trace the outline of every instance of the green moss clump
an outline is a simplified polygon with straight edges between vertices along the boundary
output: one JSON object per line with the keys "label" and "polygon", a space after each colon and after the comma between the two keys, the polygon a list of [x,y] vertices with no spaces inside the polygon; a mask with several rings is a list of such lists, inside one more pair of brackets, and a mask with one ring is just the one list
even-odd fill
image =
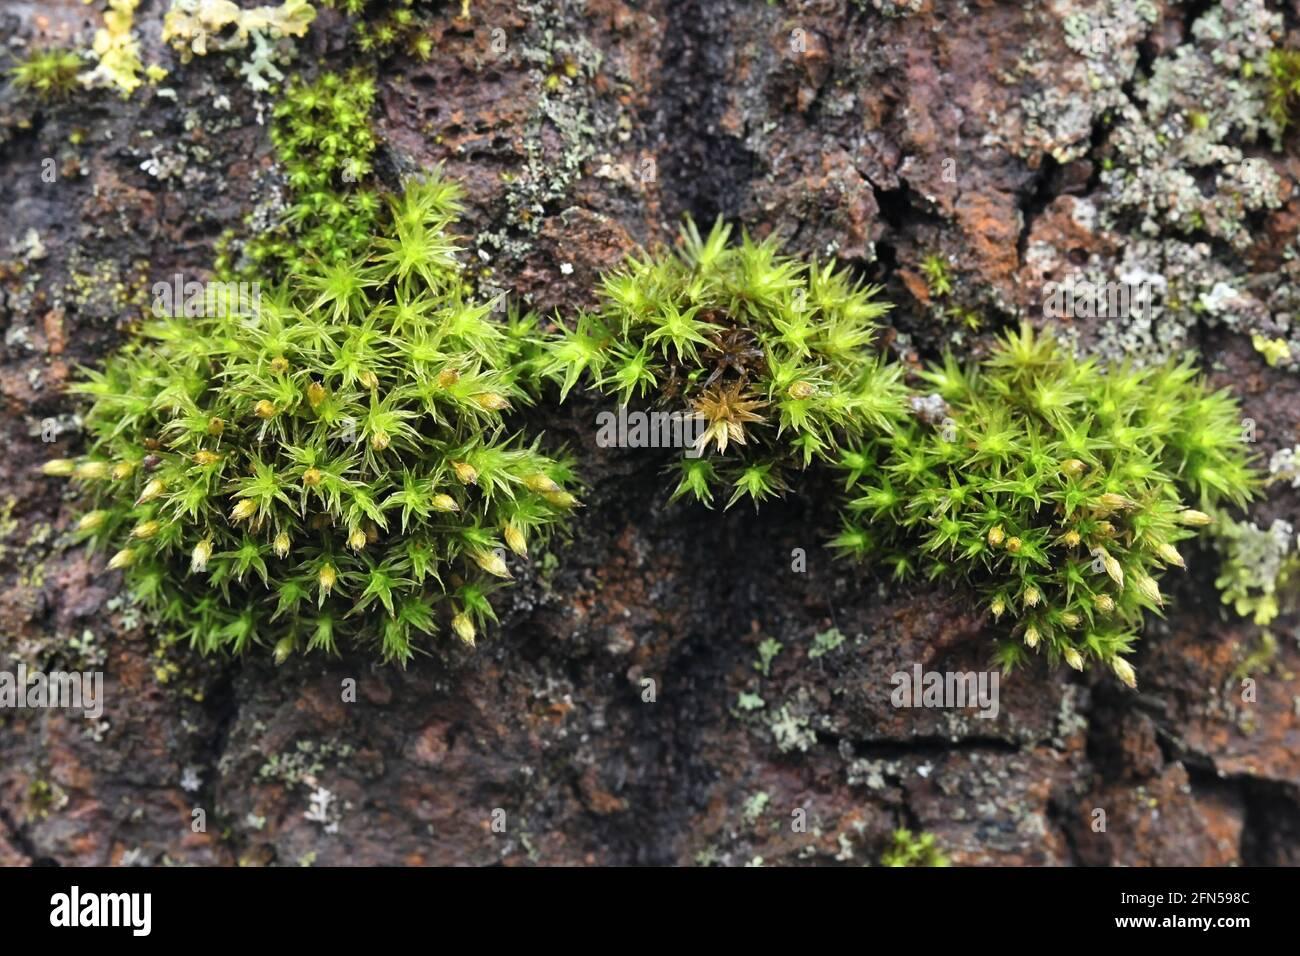
{"label": "green moss clump", "polygon": [[78,75],[84,64],[79,54],[72,50],[55,48],[33,52],[8,71],[15,86],[24,92],[28,92],[45,101],[52,101],[65,98],[78,88]]}
{"label": "green moss clump", "polygon": [[372,156],[377,144],[369,119],[376,93],[375,79],[363,71],[355,70],[345,74],[327,73],[311,84],[294,77],[275,109],[271,135],[293,196],[289,208],[277,228],[253,238],[245,252],[252,265],[248,275],[306,273],[315,261],[340,262],[355,258],[373,236],[382,201],[377,191],[366,184],[372,173]]}
{"label": "green moss clump", "polygon": [[124,569],[131,587],[162,619],[206,653],[274,643],[277,660],[301,649],[332,652],[341,644],[376,645],[385,660],[405,661],[443,620],[468,644],[493,613],[488,594],[510,577],[505,548],[521,557],[576,505],[569,467],[507,429],[503,416],[524,395],[507,363],[508,335],[490,316],[490,307],[469,301],[451,231],[458,209],[458,188],[434,175],[390,198],[373,235],[346,260],[317,262],[261,295],[260,307],[249,316],[221,304],[201,317],[161,318],[76,390],[94,400],[85,419],[92,447],[81,460],[50,462],[45,470],[87,484],[96,506],[79,524],[93,544],[114,551],[109,567]]}
{"label": "green moss clump", "polygon": [[1267,63],[1269,85],[1267,107],[1269,117],[1276,125],[1279,131],[1285,132],[1294,120],[1294,106],[1300,95],[1300,51],[1279,49],[1274,49],[1268,52]]}
{"label": "green moss clump", "polygon": [[[427,30],[427,21],[414,10],[414,0],[323,0],[326,6],[339,9],[355,19],[356,42],[361,51],[386,56],[400,51],[425,62],[432,56],[433,39]],[[462,5],[462,17],[465,13],[468,3]]]}
{"label": "green moss clump", "polygon": [[952,278],[946,261],[942,255],[937,253],[933,253],[926,256],[919,265],[931,297],[940,298],[948,296],[953,290]]}
{"label": "green moss clump", "polygon": [[938,846],[934,835],[926,832],[915,835],[908,829],[900,829],[894,832],[891,843],[882,854],[881,865],[891,867],[949,867],[951,862]]}
{"label": "green moss clump", "polygon": [[674,499],[685,495],[709,504],[718,486],[731,489],[727,507],[744,498],[758,502],[787,488],[786,475],[833,456],[841,445],[889,429],[906,414],[899,367],[886,364],[870,350],[877,320],[890,306],[876,298],[879,289],[854,281],[832,263],[810,265],[781,253],[776,239],[729,244],[731,228],[720,221],[703,237],[693,222],[684,227],[679,251],[657,250],[628,262],[602,281],[600,309],[578,316],[575,328],[559,332],[540,371],[560,384],[562,397],[584,378],[625,405],[637,399],[694,417],[701,432],[691,454],[679,458]]}
{"label": "green moss clump", "polygon": [[996,619],[1008,618],[1012,636],[1001,641],[994,657],[1006,669],[1022,664],[1033,649],[1080,670],[1093,661],[1110,667],[1128,684],[1136,682],[1128,661],[1144,611],[1159,611],[1164,602],[1157,580],[1166,566],[1184,566],[1175,545],[1212,519],[1187,507],[1184,497],[1207,510],[1222,502],[1244,504],[1257,484],[1241,440],[1238,406],[1226,392],[1208,392],[1188,362],[1146,369],[1123,365],[1104,369],[1091,361],[1077,361],[1048,334],[1037,335],[1027,326],[1008,336],[980,368],[964,369],[951,357],[924,375],[936,394],[916,401],[920,413],[907,428],[850,449],[841,456],[849,497],[843,530],[832,544],[849,556],[880,559],[900,579],[914,574],[967,580]]}

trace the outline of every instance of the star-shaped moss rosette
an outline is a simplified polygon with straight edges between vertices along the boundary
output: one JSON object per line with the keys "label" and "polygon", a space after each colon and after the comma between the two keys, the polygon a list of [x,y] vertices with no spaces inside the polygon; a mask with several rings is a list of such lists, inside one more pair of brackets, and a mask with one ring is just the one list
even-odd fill
{"label": "star-shaped moss rosette", "polygon": [[1243,440],[1237,403],[1226,391],[1210,392],[1188,360],[1148,369],[1075,360],[1049,333],[1036,334],[1027,326],[1007,336],[983,365],[965,370],[951,356],[923,376],[938,396],[921,403],[926,411],[887,438],[865,442],[840,455],[849,496],[843,530],[832,544],[849,556],[879,560],[900,580],[915,574],[966,581],[1008,633],[994,656],[1006,670],[1023,663],[1032,650],[1081,670],[1090,662],[1106,665],[1131,686],[1137,678],[1128,660],[1146,611],[1159,612],[1165,602],[1158,583],[1165,569],[1185,565],[1176,545],[1212,521],[1205,512],[1222,503],[1242,505],[1257,485]]}
{"label": "star-shaped moss rosette", "polygon": [[206,652],[272,644],[278,660],[299,649],[333,651],[342,644],[376,646],[385,660],[404,661],[444,623],[467,644],[494,614],[488,595],[511,577],[508,553],[524,558],[575,505],[569,466],[540,452],[537,440],[509,434],[502,416],[525,397],[506,359],[514,346],[487,306],[468,299],[451,230],[458,208],[456,187],[436,175],[412,183],[378,216],[382,227],[350,260],[319,262],[264,293],[255,314],[241,315],[219,302],[205,317],[160,319],[75,390],[94,400],[85,419],[92,445],[83,459],[48,462],[45,473],[72,476],[97,506],[80,520],[80,532],[111,553],[110,567],[123,569],[130,585],[162,619]]}
{"label": "star-shaped moss rosette", "polygon": [[856,281],[833,263],[809,264],[782,253],[775,237],[756,243],[746,234],[737,245],[730,243],[731,227],[719,221],[705,237],[691,221],[684,226],[679,250],[660,249],[632,258],[602,281],[599,310],[579,315],[573,328],[562,328],[551,341],[540,372],[559,383],[562,399],[583,379],[624,405],[636,402],[694,417],[696,433],[690,453],[676,455],[674,498],[686,496],[711,504],[716,488],[728,489],[727,507],[744,498],[756,503],[786,489],[793,474],[817,460],[832,460],[842,444],[889,431],[907,413],[899,367],[886,363],[870,349],[877,321],[890,307],[877,298],[879,288]]}
{"label": "star-shaped moss rosette", "polygon": [[[423,62],[429,60],[433,53],[434,39],[428,29],[427,14],[428,5],[417,11],[416,0],[323,0],[324,5],[341,11],[352,18],[356,47],[364,53],[375,53],[385,56],[402,52]],[[469,0],[461,0],[461,18],[466,19]]]}
{"label": "star-shaped moss rosette", "polygon": [[18,90],[31,94],[43,101],[53,101],[63,99],[79,88],[78,76],[85,63],[78,53],[69,49],[49,48],[31,51],[8,71],[13,83]]}

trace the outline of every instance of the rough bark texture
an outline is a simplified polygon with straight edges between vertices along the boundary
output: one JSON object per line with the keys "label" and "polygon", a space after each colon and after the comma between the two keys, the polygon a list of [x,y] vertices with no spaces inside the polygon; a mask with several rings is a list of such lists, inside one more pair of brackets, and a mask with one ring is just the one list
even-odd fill
{"label": "rough bark texture", "polygon": [[[1274,623],[1278,649],[1256,679],[1257,701],[1241,702],[1239,668],[1260,635],[1217,601],[1213,548],[1192,551],[1166,620],[1151,620],[1140,646],[1136,694],[1108,677],[1030,668],[1003,681],[998,719],[891,706],[889,675],[901,669],[981,669],[994,626],[946,587],[891,588],[868,572],[834,562],[823,545],[835,523],[833,477],[813,474],[787,499],[755,513],[666,505],[661,461],[646,451],[597,449],[592,397],[529,413],[578,453],[589,487],[571,544],[503,601],[502,627],[472,652],[447,646],[398,670],[363,658],[204,660],[159,640],[119,596],[119,579],[65,538],[77,506],[38,464],[82,447],[66,381],[129,336],[151,282],[209,269],[217,236],[273,209],[282,184],[263,123],[274,96],[251,94],[224,54],[180,65],[159,39],[165,0],[144,0],[135,18],[146,58],[173,71],[126,100],[100,89],[47,108],[5,86],[0,93],[2,348],[0,364],[0,666],[100,666],[107,676],[104,719],[44,711],[0,711],[0,863],[370,864],[874,863],[896,827],[932,831],[957,864],[1253,864],[1300,862],[1300,654],[1289,617]],[[671,238],[679,214],[730,217],[805,254],[835,253],[889,289],[891,346],[905,361],[925,361],[947,345],[981,355],[997,328],[1031,312],[1058,264],[1113,263],[1131,241],[1077,210],[1105,202],[1091,153],[1106,138],[1063,24],[1071,13],[1107,4],[681,0],[522,3],[474,0],[469,20],[432,5],[433,59],[423,64],[399,56],[382,65],[376,119],[385,181],[439,162],[468,188],[467,247],[490,256],[490,283],[565,314],[589,300],[598,274],[637,244]],[[1189,328],[1218,381],[1239,392],[1265,455],[1300,438],[1297,373],[1268,366],[1246,335],[1205,322]],[[1296,160],[1265,145],[1247,147],[1284,177],[1286,205],[1245,216],[1256,244],[1241,251],[1212,241],[1211,260],[1240,274],[1270,275],[1300,222],[1290,191]],[[87,47],[100,7],[2,0],[0,30],[14,48],[53,40]],[[1185,43],[1207,4],[1164,4],[1154,24],[1117,35],[1118,90]],[[918,265],[932,251],[951,257],[959,302],[986,315],[982,330],[963,334],[937,317]],[[297,66],[309,72],[349,62],[344,21],[326,9],[298,46]],[[1300,517],[1300,499],[1287,487],[1255,507],[1256,520]],[[546,93],[547,59],[583,63],[581,79]],[[333,795],[334,825],[308,817],[320,790]],[[814,636],[836,626],[847,641],[814,655]],[[783,645],[764,674],[755,648],[767,636]],[[765,706],[742,710],[740,694],[758,694]],[[206,832],[192,831],[193,809],[206,811]],[[347,678],[359,685],[355,703],[341,699]]]}

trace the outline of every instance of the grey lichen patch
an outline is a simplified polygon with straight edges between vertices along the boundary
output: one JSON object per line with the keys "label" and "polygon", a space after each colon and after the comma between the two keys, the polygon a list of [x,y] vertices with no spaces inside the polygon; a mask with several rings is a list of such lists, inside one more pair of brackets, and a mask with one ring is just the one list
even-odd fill
{"label": "grey lichen patch", "polygon": [[1271,456],[1268,467],[1269,473],[1273,481],[1281,481],[1289,483],[1292,488],[1300,488],[1300,445],[1289,448],[1280,449]]}
{"label": "grey lichen patch", "polygon": [[924,0],[853,0],[860,9],[872,9],[886,17],[893,18],[907,17],[921,12],[924,6]]}
{"label": "grey lichen patch", "polygon": [[318,785],[319,778],[327,769],[336,767],[353,755],[355,748],[349,743],[331,739],[318,742],[310,740],[298,740],[293,749],[268,756],[256,772],[259,779],[294,786],[305,785],[313,788]]}
{"label": "grey lichen patch", "polygon": [[567,198],[575,182],[582,176],[584,163],[595,154],[597,143],[608,142],[616,133],[614,121],[595,108],[596,93],[592,81],[601,67],[603,54],[581,31],[569,28],[562,8],[541,4],[522,4],[519,9],[532,17],[519,54],[541,91],[522,129],[523,160],[519,168],[503,175],[506,188],[501,201],[505,208],[493,219],[501,225],[476,236],[479,259],[492,265],[503,258],[514,263],[528,254],[548,215]]}
{"label": "grey lichen patch", "polygon": [[1119,104],[1109,142],[1112,157],[1101,178],[1107,197],[1102,224],[1109,225],[1132,219],[1143,235],[1203,233],[1242,249],[1252,240],[1245,221],[1246,213],[1278,207],[1288,192],[1266,160],[1247,157],[1239,144],[1255,144],[1265,131],[1276,137],[1278,130],[1268,115],[1267,55],[1281,29],[1281,15],[1271,12],[1261,0],[1233,3],[1231,12],[1218,4],[1196,19],[1191,31],[1193,41],[1154,61],[1149,77],[1137,80],[1133,98]]}
{"label": "grey lichen patch", "polygon": [[765,677],[770,677],[772,663],[783,648],[782,642],[768,636],[757,646],[757,659],[753,665],[754,669]]}
{"label": "grey lichen patch", "polygon": [[846,638],[838,629],[834,627],[826,631],[818,632],[813,639],[813,644],[807,652],[807,658],[815,660],[837,650],[844,645]]}
{"label": "grey lichen patch", "polygon": [[[1188,41],[1154,57],[1146,70],[1137,69],[1137,47],[1159,20],[1154,4],[1108,2],[1069,15],[1062,23],[1066,41],[1087,71],[1089,94],[1080,98],[1089,114],[1047,135],[1027,138],[1063,162],[1088,157],[1097,131],[1106,135],[1093,161],[1100,163],[1099,186],[1089,198],[1072,200],[1076,223],[1085,230],[1109,237],[1118,254],[1093,251],[1085,263],[1066,262],[1061,251],[1031,241],[1024,262],[1036,272],[1100,290],[1121,287],[1141,292],[1119,309],[1078,309],[1079,350],[1109,358],[1159,363],[1192,347],[1198,326],[1220,326],[1261,338],[1271,365],[1300,366],[1300,340],[1291,328],[1298,301],[1293,249],[1276,282],[1247,281],[1244,253],[1256,242],[1265,216],[1288,200],[1293,185],[1275,169],[1268,146],[1280,133],[1268,110],[1268,55],[1281,36],[1282,18],[1260,0],[1212,4],[1189,22]],[[1038,114],[1061,124],[1063,115],[1034,95],[1023,104],[1031,133]]]}
{"label": "grey lichen patch", "polygon": [[[241,111],[232,109],[228,96],[209,80],[205,79],[185,86],[177,97],[177,106],[185,136],[173,136],[162,130],[141,129],[132,136],[126,148],[140,169],[171,188],[220,194],[229,189],[229,170],[220,162],[213,145],[239,136],[242,129],[251,125],[249,117]],[[261,97],[254,97],[253,105],[258,117],[268,110]],[[193,211],[203,219],[209,218],[206,210],[201,205]]]}
{"label": "grey lichen patch", "polygon": [[[1025,144],[1031,149],[1044,151],[1063,164],[1079,159],[1089,152],[1093,127],[1106,112],[1125,104],[1124,86],[1132,80],[1138,63],[1138,44],[1157,18],[1157,5],[1146,0],[1136,3],[1125,0],[1104,0],[1088,10],[1073,10],[1060,23],[1068,47],[1079,57],[1073,62],[1055,63],[1034,48],[1027,50],[1011,80],[1029,80],[1034,90],[1020,104],[1024,119]],[[1040,82],[1048,69],[1055,71],[1055,82]],[[1052,29],[1051,18],[1044,10],[1045,28]]]}
{"label": "grey lichen patch", "polygon": [[887,787],[896,786],[906,772],[902,761],[886,759],[849,758],[845,767],[846,782],[851,787],[863,787],[876,792],[884,791]]}
{"label": "grey lichen patch", "polygon": [[770,802],[770,794],[764,791],[760,791],[753,794],[745,801],[742,812],[745,822],[751,826],[757,823],[767,809]]}
{"label": "grey lichen patch", "polygon": [[[1157,364],[1182,354],[1193,346],[1198,323],[1249,332],[1267,325],[1268,311],[1245,287],[1240,273],[1219,257],[1209,241],[1191,242],[1173,238],[1129,237],[1116,259],[1095,253],[1067,274],[1071,289],[1097,289],[1097,301],[1076,305],[1076,318],[1093,319],[1084,335],[1071,328],[1063,334],[1075,340],[1079,350],[1114,360],[1128,359],[1141,364]],[[1128,300],[1109,295],[1109,289],[1132,290]],[[1031,250],[1037,255],[1050,255],[1040,250]]]}
{"label": "grey lichen patch", "polygon": [[1276,272],[1263,274],[1252,282],[1249,291],[1239,292],[1239,299],[1249,304],[1257,319],[1247,324],[1243,331],[1251,332],[1255,346],[1263,355],[1268,364],[1294,372],[1300,371],[1300,295],[1300,249],[1294,239],[1282,250],[1281,263]]}
{"label": "grey lichen patch", "polygon": [[1086,733],[1089,727],[1089,720],[1086,713],[1087,691],[1076,684],[1068,684],[1062,688],[1051,744],[1059,750],[1065,750],[1071,737]]}
{"label": "grey lichen patch", "polygon": [[51,283],[51,301],[55,307],[75,311],[82,316],[116,321],[131,315],[138,315],[147,304],[146,290],[148,282],[147,264],[137,263],[127,266],[114,259],[93,257],[79,245],[75,245],[68,256],[66,279],[54,279]]}
{"label": "grey lichen patch", "polygon": [[810,716],[801,710],[797,704],[793,705],[786,703],[772,713],[768,719],[768,727],[779,752],[786,753],[793,751],[806,752],[816,743],[816,735],[811,726]]}
{"label": "grey lichen patch", "polygon": [[347,762],[355,753],[353,745],[337,739],[327,739],[322,741],[298,740],[293,749],[269,755],[257,770],[258,780],[283,784],[286,788],[297,789],[304,797],[303,819],[319,825],[322,833],[333,834],[338,833],[343,817],[353,805],[323,783],[322,778],[327,772],[336,770]]}

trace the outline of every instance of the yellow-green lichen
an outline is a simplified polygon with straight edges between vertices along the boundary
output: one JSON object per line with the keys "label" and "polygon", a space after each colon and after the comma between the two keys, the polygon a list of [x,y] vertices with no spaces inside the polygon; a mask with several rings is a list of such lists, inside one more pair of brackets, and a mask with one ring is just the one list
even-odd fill
{"label": "yellow-green lichen", "polygon": [[245,48],[254,34],[302,37],[315,18],[315,9],[305,0],[287,0],[279,5],[267,5],[244,9],[229,0],[174,0],[164,19],[162,40],[173,45],[186,61],[193,55],[203,56],[212,51],[226,51]]}
{"label": "yellow-green lichen", "polygon": [[141,61],[139,39],[133,28],[134,16],[139,0],[110,0],[104,13],[103,26],[95,33],[92,52],[99,62],[94,69],[82,75],[81,82],[88,87],[117,88],[125,99],[142,84],[140,74],[144,68]]}
{"label": "yellow-green lichen", "polygon": [[1267,364],[1271,367],[1275,367],[1280,364],[1291,360],[1291,354],[1289,346],[1286,340],[1281,338],[1270,339],[1256,332],[1252,337],[1252,343],[1255,349],[1262,354]]}
{"label": "yellow-green lichen", "polygon": [[1237,522],[1220,515],[1215,523],[1215,535],[1222,558],[1221,573],[1216,582],[1224,603],[1232,606],[1239,615],[1252,618],[1257,625],[1267,626],[1293,601],[1300,565],[1294,530],[1288,522],[1276,520],[1265,530],[1250,522]]}

